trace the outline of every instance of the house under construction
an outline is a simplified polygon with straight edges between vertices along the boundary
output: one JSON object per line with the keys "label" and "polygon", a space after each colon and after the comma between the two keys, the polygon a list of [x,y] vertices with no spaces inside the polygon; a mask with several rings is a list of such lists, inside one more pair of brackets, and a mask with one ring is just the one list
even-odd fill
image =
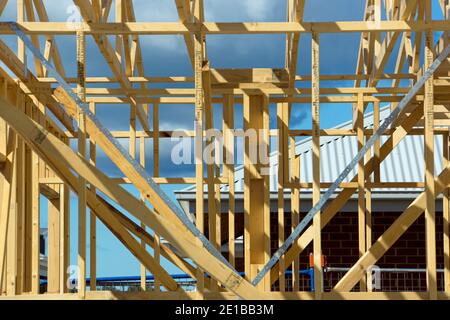
{"label": "house under construction", "polygon": [[[36,0],[0,0],[0,15],[8,5],[16,7],[17,19],[8,22],[1,15],[0,30],[0,299],[429,299],[450,299],[450,130],[450,0],[366,0],[360,21],[304,21],[305,0],[285,0],[287,17],[285,22],[218,22],[204,21],[208,3],[201,0],[173,0],[179,19],[172,22],[136,21],[135,13],[140,9],[132,0],[73,0],[81,18],[68,21],[49,21],[48,8],[54,1]],[[285,68],[217,69],[206,53],[209,35],[248,35],[273,34],[285,35]],[[169,105],[194,106],[194,130],[184,131],[184,139],[193,142],[195,175],[185,177],[161,176],[162,140],[171,138],[176,128],[160,128],[160,110]],[[97,220],[107,227],[142,266],[136,289],[125,293],[100,284],[106,281],[97,277]],[[142,37],[180,35],[193,70],[192,75],[160,77],[145,73]],[[359,47],[354,74],[320,74],[321,35],[358,33]],[[322,104],[350,105],[353,115],[349,122],[332,128],[321,127],[320,112]],[[129,108],[128,131],[115,131],[99,120],[97,109],[122,105]],[[113,76],[86,74],[86,64],[94,63],[86,52],[86,41],[94,42]],[[67,66],[75,63],[59,52],[57,38],[69,37],[76,42],[76,77],[68,77]],[[292,129],[294,108],[300,104],[310,107],[311,129]],[[97,165],[98,153],[104,155],[123,173],[116,178]],[[301,36],[311,40],[311,51],[308,57],[298,57]],[[71,216],[77,216],[78,246],[71,246]],[[77,251],[76,284],[71,283],[70,252]],[[47,220],[47,250],[42,251],[41,220]],[[176,192],[179,202],[164,190],[167,185],[186,185]],[[408,273],[402,280],[381,278],[380,273]],[[298,66],[305,60],[311,61],[311,71],[298,75]],[[166,271],[168,262],[184,273],[176,276]],[[188,291],[179,279],[185,279],[193,289]],[[242,155],[236,147],[238,139],[243,141]],[[243,157],[243,165],[235,164],[235,157]],[[242,119],[237,119],[237,107],[242,108]],[[6,39],[17,41],[17,50]],[[222,112],[217,122],[217,105]],[[243,129],[235,130],[243,119]],[[146,163],[148,153],[154,161]],[[46,254],[44,272],[42,252]],[[269,113],[273,105],[277,114]]]}

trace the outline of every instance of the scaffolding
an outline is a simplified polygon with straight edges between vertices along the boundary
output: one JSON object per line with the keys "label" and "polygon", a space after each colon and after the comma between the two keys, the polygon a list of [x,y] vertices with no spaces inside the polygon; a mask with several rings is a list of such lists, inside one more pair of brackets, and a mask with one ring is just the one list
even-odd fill
{"label": "scaffolding", "polygon": [[[115,298],[184,299],[448,299],[450,295],[450,188],[449,136],[450,94],[450,4],[448,0],[365,1],[365,11],[361,21],[303,22],[306,0],[287,0],[287,20],[283,22],[206,22],[203,0],[175,0],[179,22],[136,22],[133,0],[74,0],[80,21],[50,21],[43,0],[0,0],[0,15],[14,1],[17,9],[17,21],[0,21],[0,35],[17,38],[17,51],[0,39],[0,197],[0,297],[107,299]],[[286,37],[285,68],[215,69],[206,52],[207,35],[225,35],[281,34]],[[194,140],[195,177],[164,177],[160,175],[161,140],[170,138],[177,128],[160,130],[159,111],[166,105],[194,105],[194,130],[184,131],[185,139]],[[358,260],[348,268],[331,268],[324,265],[321,242],[322,230],[356,192],[357,200]],[[194,76],[154,77],[144,73],[141,36],[182,35]],[[371,269],[419,217],[425,215],[426,269],[385,269],[381,290],[372,290],[373,275]],[[119,281],[97,279],[96,221],[101,221],[141,263],[141,275],[137,278]],[[423,157],[424,181],[383,182],[379,167],[404,138],[411,135],[422,136],[425,148]],[[356,33],[361,35],[355,74],[320,74],[320,35],[331,34]],[[393,188],[420,188],[420,194],[377,239],[372,239],[372,189],[389,190]],[[321,137],[356,136],[359,151],[335,181],[325,181],[321,176]],[[239,236],[235,202],[236,108],[243,105],[244,134],[243,197],[243,227]],[[320,108],[323,103],[352,105],[353,129],[323,129],[320,120]],[[130,106],[129,131],[115,131],[103,124],[96,115],[97,106],[113,104]],[[195,216],[188,215],[163,190],[162,185],[195,185]],[[91,36],[112,73],[111,77],[86,75],[86,38]],[[312,182],[300,181],[300,158],[295,152],[298,137],[312,137]],[[271,149],[273,138],[277,143],[277,222],[271,221],[270,190],[270,163],[263,161]],[[67,35],[76,41],[77,76],[67,77],[67,61],[61,56],[56,39]],[[442,195],[444,269],[438,269],[436,253],[436,199]],[[45,215],[48,220],[47,279],[43,288],[40,273],[40,220]],[[293,105],[310,104],[312,130],[291,129]],[[308,34],[311,39],[311,74],[298,75],[300,38]],[[70,266],[70,215],[76,215],[78,220],[77,266]],[[124,174],[122,178],[113,178],[97,165],[98,149]],[[299,256],[310,243],[313,247],[308,280],[303,282]],[[312,190],[312,209],[303,216],[299,209],[306,189]],[[243,267],[237,267],[235,243],[243,235]],[[183,272],[182,281],[167,272],[164,263],[170,263]],[[435,155],[438,151],[443,153],[443,171],[435,175]],[[390,104],[391,113],[384,121],[380,121],[380,104]],[[270,105],[276,105],[276,130],[270,127]],[[374,126],[366,129],[363,119],[371,108]],[[284,217],[290,214],[292,233],[286,234]],[[77,194],[77,212],[71,212],[71,193]],[[223,108],[220,124],[214,118],[216,104]],[[434,138],[442,136],[443,150],[435,150]],[[290,192],[290,212],[285,207],[285,192]],[[421,273],[419,283],[407,277],[412,273]],[[224,214],[220,200],[226,195],[228,205]],[[41,210],[41,195],[48,200],[48,208]],[[394,71],[386,73],[391,59],[396,61]],[[344,81],[354,81],[353,87],[335,85]],[[138,190],[138,197],[124,186],[129,184]],[[76,288],[71,285],[72,271],[76,271]],[[117,139],[129,140],[128,151]],[[322,81],[331,81],[334,87],[321,87]],[[153,163],[146,163],[146,154],[152,154]],[[152,150],[146,150],[146,141],[152,140]],[[271,245],[275,240],[279,249],[273,252]],[[124,292],[112,288],[119,282]],[[151,285],[149,289],[147,270],[151,273]],[[399,275],[404,275],[404,286],[400,285]],[[222,250],[224,244],[229,248],[225,256]],[[89,237],[89,264],[86,256]],[[277,229],[276,240],[271,231]],[[357,174],[349,177],[355,167]]]}

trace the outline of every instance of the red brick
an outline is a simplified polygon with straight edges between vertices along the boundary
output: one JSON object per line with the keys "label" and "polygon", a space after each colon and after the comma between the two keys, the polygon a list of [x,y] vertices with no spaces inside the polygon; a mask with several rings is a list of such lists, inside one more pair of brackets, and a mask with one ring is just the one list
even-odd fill
{"label": "red brick", "polygon": [[331,235],[330,236],[330,240],[350,240],[351,238],[350,234],[345,232],[341,232],[343,233],[335,233]]}
{"label": "red brick", "polygon": [[343,240],[345,241],[341,241],[342,246],[345,248],[358,248],[359,244],[359,241],[353,240],[349,241]]}
{"label": "red brick", "polygon": [[344,247],[341,242],[342,241],[336,240],[325,240],[327,241],[322,241],[322,248],[332,248],[332,249],[336,248],[340,248]]}
{"label": "red brick", "polygon": [[398,248],[396,249],[396,253],[397,255],[410,256],[416,256],[418,252],[418,249],[416,248]]}

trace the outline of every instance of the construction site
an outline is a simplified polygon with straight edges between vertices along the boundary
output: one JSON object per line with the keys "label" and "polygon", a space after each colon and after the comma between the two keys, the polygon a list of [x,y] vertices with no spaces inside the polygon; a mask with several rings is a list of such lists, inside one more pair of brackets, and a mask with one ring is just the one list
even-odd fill
{"label": "construction site", "polygon": [[[170,0],[0,0],[0,299],[37,299],[102,300],[106,299],[193,300],[450,300],[450,0],[280,0],[274,1]],[[160,62],[151,63],[159,47],[170,46],[169,39],[181,42]],[[243,7],[249,10],[246,17],[262,20],[234,21]],[[233,47],[249,56],[244,60],[228,54]],[[182,55],[187,67],[169,66]],[[348,15],[331,14],[337,6]],[[153,19],[167,11],[168,19]],[[241,49],[247,43],[257,49]],[[230,11],[228,19],[218,14]]]}

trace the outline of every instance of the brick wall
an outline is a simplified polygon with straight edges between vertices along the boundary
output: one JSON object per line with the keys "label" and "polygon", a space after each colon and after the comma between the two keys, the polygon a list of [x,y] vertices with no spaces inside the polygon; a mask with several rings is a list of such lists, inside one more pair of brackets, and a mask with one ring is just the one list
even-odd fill
{"label": "brick wall", "polygon": [[[326,257],[328,267],[350,268],[359,258],[358,245],[358,222],[357,213],[340,212],[332,219],[322,231],[322,247],[323,253]],[[426,268],[425,243],[425,222],[424,215],[422,215],[386,253],[376,264],[379,268],[414,269],[422,269]],[[382,272],[382,291],[426,291],[425,273],[399,272]],[[377,212],[372,214],[372,241],[375,242],[378,238],[395,220],[402,213],[396,212]],[[441,212],[436,212],[437,238],[437,267],[443,269],[443,218]],[[272,255],[278,248],[278,213],[271,213],[271,241]],[[324,287],[327,291],[334,286],[346,272],[329,272],[324,274]],[[312,250],[312,243],[300,254],[300,269],[309,269],[309,256]],[[228,226],[228,218],[226,214],[222,214],[222,243],[226,243]],[[236,238],[243,234],[243,215],[239,213],[236,217]],[[291,234],[291,212],[285,212],[285,238]],[[309,291],[309,283],[307,276],[301,276],[301,289]],[[236,267],[238,271],[244,271],[244,263],[243,258],[236,258]],[[438,289],[443,289],[443,274],[438,272]],[[291,279],[287,276],[286,285],[286,290],[290,290],[292,283]],[[278,289],[278,283],[274,284],[274,290]],[[206,214],[205,219],[205,225],[208,225]],[[359,290],[357,285],[353,290]]]}
{"label": "brick wall", "polygon": [[[326,257],[328,267],[336,267],[347,268],[352,266],[359,258],[358,245],[358,220],[357,213],[351,213],[339,212],[322,231],[322,247],[323,253]],[[426,268],[425,241],[425,219],[423,214],[385,254],[376,264],[379,268],[419,269]],[[398,272],[382,273],[382,286],[384,291],[426,291],[425,273]],[[401,213],[383,212],[377,212],[372,215],[372,238],[373,242],[390,226]],[[438,268],[443,268],[443,220],[442,213],[436,212],[437,238],[437,262]],[[271,240],[272,254],[278,247],[278,216],[274,212],[271,216]],[[343,276],[344,272],[333,272],[324,275],[325,289],[331,288]],[[300,256],[300,269],[306,269],[309,265],[309,255],[312,251],[312,242]],[[285,236],[289,235],[291,231],[291,213],[285,213]],[[441,289],[443,285],[443,275],[438,273],[438,285]],[[291,287],[291,280],[287,278],[287,288]]]}

